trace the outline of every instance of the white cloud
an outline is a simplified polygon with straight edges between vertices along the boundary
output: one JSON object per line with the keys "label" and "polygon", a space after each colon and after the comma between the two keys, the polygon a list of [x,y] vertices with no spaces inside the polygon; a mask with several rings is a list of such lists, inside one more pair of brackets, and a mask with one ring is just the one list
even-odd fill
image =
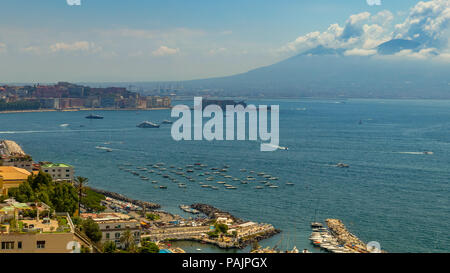
{"label": "white cloud", "polygon": [[59,42],[54,44],[50,46],[50,50],[53,52],[78,52],[76,51],[83,52],[90,52],[94,53],[98,52],[102,50],[102,48],[92,43],[85,41],[76,41],[78,42],[71,43]]}
{"label": "white cloud", "polygon": [[160,46],[157,50],[153,51],[152,54],[154,56],[165,56],[178,54],[181,51],[177,48],[170,48],[166,46]]}
{"label": "white cloud", "polygon": [[357,48],[364,49],[372,49],[378,45],[390,39],[392,33],[382,24],[378,24],[375,22],[385,22],[393,19],[393,14],[388,11],[382,11],[372,16],[369,12],[365,12],[353,15],[349,17],[344,26],[342,26],[336,23],[329,26],[327,30],[323,32],[315,31],[299,37],[294,41],[289,43],[280,49],[283,52],[299,52],[321,46],[336,49],[353,49]]}
{"label": "white cloud", "polygon": [[377,54],[377,50],[375,49],[360,49],[356,48],[354,49],[346,50],[344,53],[344,55],[349,56],[368,56]]}
{"label": "white cloud", "polygon": [[281,48],[280,52],[289,54],[301,52],[320,46],[335,49],[339,49],[346,55],[375,55],[377,46],[393,39],[406,39],[413,40],[421,44],[421,48],[415,51],[411,50],[402,52],[398,52],[397,56],[413,58],[430,58],[439,55],[439,51],[444,51],[449,48],[448,39],[450,36],[450,0],[432,0],[430,1],[422,1],[411,8],[409,14],[403,22],[394,26],[393,23],[395,17],[393,13],[387,10],[382,11],[372,15],[367,12],[351,15],[342,26],[336,23],[331,25],[323,32],[315,31],[299,37]]}
{"label": "white cloud", "polygon": [[421,1],[411,9],[409,14],[405,21],[395,26],[396,31],[395,34],[395,38],[409,39],[413,39],[429,47],[438,47],[440,48],[448,46],[448,35],[443,35],[448,28],[450,23],[450,0],[433,0],[425,2]]}

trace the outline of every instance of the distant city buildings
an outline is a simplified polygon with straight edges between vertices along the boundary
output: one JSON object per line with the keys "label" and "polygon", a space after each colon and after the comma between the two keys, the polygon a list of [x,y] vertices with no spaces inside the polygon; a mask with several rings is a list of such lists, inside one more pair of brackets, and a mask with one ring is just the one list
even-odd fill
{"label": "distant city buildings", "polygon": [[55,109],[59,110],[72,109],[95,108],[122,109],[138,109],[161,108],[171,108],[171,101],[170,97],[164,96],[144,96],[138,93],[127,90],[127,88],[119,87],[95,88],[63,82],[53,85],[15,86],[0,86],[0,111],[13,110],[24,110]]}

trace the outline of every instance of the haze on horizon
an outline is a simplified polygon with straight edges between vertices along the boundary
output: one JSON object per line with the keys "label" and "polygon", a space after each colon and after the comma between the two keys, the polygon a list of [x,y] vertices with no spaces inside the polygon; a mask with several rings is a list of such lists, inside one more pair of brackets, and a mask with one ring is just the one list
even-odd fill
{"label": "haze on horizon", "polygon": [[[338,3],[332,0],[316,1],[264,1],[256,0],[208,1],[204,0],[192,1],[173,0],[167,1],[128,1],[84,0],[80,6],[68,6],[65,0],[53,1],[32,1],[18,0],[2,3],[3,14],[0,20],[0,83],[24,82],[37,83],[62,81],[89,82],[177,81],[234,75],[276,63],[301,53],[308,52],[312,55],[321,54],[317,49],[330,50],[343,57],[362,57],[380,61],[407,61],[425,62],[440,67],[450,64],[449,36],[450,0],[435,0],[422,2],[410,0],[393,1],[383,0],[380,5],[369,5],[367,0],[352,0]],[[400,39],[417,42],[421,45],[413,49],[394,50],[391,54],[380,54],[376,47],[395,39]]]}

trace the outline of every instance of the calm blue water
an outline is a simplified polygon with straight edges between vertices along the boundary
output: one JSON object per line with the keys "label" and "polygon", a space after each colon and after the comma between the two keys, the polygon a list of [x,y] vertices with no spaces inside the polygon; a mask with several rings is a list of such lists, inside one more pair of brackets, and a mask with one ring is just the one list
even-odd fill
{"label": "calm blue water", "polygon": [[[264,241],[262,245],[278,245],[284,249],[293,247],[313,249],[307,239],[310,233],[309,223],[314,219],[341,218],[351,231],[367,242],[374,240],[380,242],[383,248],[391,252],[450,252],[450,153],[450,101],[350,100],[340,104],[330,100],[298,100],[294,101],[257,101],[256,104],[280,104],[280,145],[289,147],[289,151],[259,152],[259,143],[247,141],[220,142],[194,141],[174,142],[170,135],[170,124],[158,129],[140,129],[135,126],[143,120],[161,121],[170,117],[170,111],[100,111],[95,113],[105,116],[105,120],[86,120],[87,112],[71,112],[0,114],[0,137],[17,141],[37,161],[49,161],[69,163],[76,167],[76,174],[88,177],[91,186],[122,193],[131,197],[160,203],[166,211],[182,214],[177,205],[198,202],[209,203],[245,219],[271,223],[283,230],[283,234]],[[243,177],[249,174],[239,172],[240,168],[268,173],[279,177],[280,189],[255,190],[253,185],[236,185],[240,188],[234,191],[203,189],[199,184],[186,181],[188,188],[181,189],[175,184],[155,174],[146,176],[168,186],[168,190],[155,189],[154,185],[117,168],[117,164],[132,163],[135,167],[158,162],[182,167],[195,162],[202,162],[210,167],[228,164],[234,177]],[[333,167],[338,161],[352,165],[348,170]],[[97,149],[96,146],[111,147],[114,151],[110,153]],[[434,151],[433,155],[413,154],[421,151]],[[295,183],[294,187],[284,186],[287,180]],[[70,124],[66,128],[60,124]]]}

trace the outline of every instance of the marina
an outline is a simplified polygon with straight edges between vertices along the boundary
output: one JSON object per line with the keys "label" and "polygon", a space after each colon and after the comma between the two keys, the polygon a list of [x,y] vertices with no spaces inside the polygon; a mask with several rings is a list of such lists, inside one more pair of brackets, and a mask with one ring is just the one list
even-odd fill
{"label": "marina", "polygon": [[373,249],[368,249],[367,244],[363,243],[360,239],[353,234],[349,232],[341,220],[337,219],[326,219],[327,229],[319,222],[315,222],[311,223],[312,232],[309,239],[313,245],[318,247],[329,252],[336,253],[364,253],[377,252]]}

